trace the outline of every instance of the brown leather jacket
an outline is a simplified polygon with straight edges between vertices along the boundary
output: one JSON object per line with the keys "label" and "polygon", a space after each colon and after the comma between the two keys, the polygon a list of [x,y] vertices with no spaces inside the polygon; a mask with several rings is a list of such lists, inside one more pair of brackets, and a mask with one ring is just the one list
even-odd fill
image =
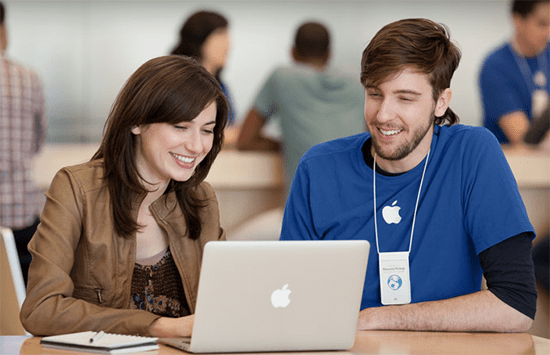
{"label": "brown leather jacket", "polygon": [[[102,330],[115,333],[148,335],[149,325],[160,316],[143,310],[129,309],[132,273],[135,265],[136,238],[124,239],[114,234],[109,193],[103,175],[103,162],[100,160],[62,169],[57,173],[46,195],[47,199],[39,227],[28,247],[33,257],[29,272],[27,295],[19,316],[26,330],[33,334],[42,336],[90,330]],[[203,225],[201,236],[194,241],[188,237],[184,217],[173,193],[165,194],[151,205],[150,209],[156,221],[169,238],[169,246],[180,275],[190,311],[194,314],[203,249],[208,240],[225,240],[225,233],[220,226],[218,204],[213,189],[205,181],[198,188],[203,197],[207,198],[207,206],[201,210]],[[135,215],[139,205],[135,204]]]}

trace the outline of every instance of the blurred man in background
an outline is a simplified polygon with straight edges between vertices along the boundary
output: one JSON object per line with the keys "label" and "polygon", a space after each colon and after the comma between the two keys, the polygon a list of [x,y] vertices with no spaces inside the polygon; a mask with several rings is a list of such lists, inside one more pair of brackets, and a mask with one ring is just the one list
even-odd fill
{"label": "blurred man in background", "polygon": [[[301,156],[314,145],[326,141],[355,134],[365,130],[363,117],[364,91],[358,80],[329,67],[330,52],[330,34],[325,26],[316,22],[308,22],[301,25],[297,30],[291,53],[294,62],[292,66],[275,68],[261,89],[244,121],[238,141],[238,148],[242,150],[282,150],[284,158],[285,180],[288,191],[293,176]],[[280,116],[282,143],[262,135],[262,129],[272,116]]]}
{"label": "blurred man in background", "polygon": [[[335,69],[329,68],[329,60],[331,56],[330,33],[323,24],[316,22],[305,22],[297,29],[291,52],[293,65],[276,68],[265,82],[243,122],[237,145],[239,150],[259,150],[282,151],[284,164],[285,193],[288,194],[293,177],[301,157],[309,148],[319,143],[359,133],[366,130],[363,118],[364,98],[364,90],[358,80]],[[282,221],[283,207],[262,214],[230,234],[234,238],[278,239]],[[281,141],[271,138],[264,133],[264,127],[276,116],[279,120],[281,131]]]}
{"label": "blurred man in background", "polygon": [[0,226],[13,229],[24,279],[26,285],[28,268],[31,258],[26,245],[33,235],[39,223],[39,215],[43,207],[42,195],[32,179],[32,160],[44,143],[46,123],[44,112],[44,99],[42,85],[37,73],[6,57],[7,39],[7,30],[4,5],[0,1]]}
{"label": "blurred man in background", "polygon": [[489,54],[483,63],[479,77],[479,84],[482,97],[484,112],[484,126],[490,130],[497,138],[501,144],[521,145],[533,121],[542,116],[549,103],[550,81],[550,48],[549,44],[550,28],[550,0],[538,0],[528,1],[514,0],[512,4],[512,15],[514,34],[511,40],[502,45]]}

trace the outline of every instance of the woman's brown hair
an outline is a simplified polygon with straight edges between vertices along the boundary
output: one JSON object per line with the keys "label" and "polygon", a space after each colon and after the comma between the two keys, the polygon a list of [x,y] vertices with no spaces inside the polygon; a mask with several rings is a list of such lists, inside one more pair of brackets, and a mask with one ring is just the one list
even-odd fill
{"label": "woman's brown hair", "polygon": [[[361,67],[361,81],[364,86],[376,86],[388,79],[398,74],[407,67],[412,67],[427,75],[433,90],[433,97],[436,102],[441,93],[450,86],[452,76],[457,68],[461,57],[461,52],[451,41],[447,27],[426,19],[416,18],[418,19],[405,19],[391,23],[382,28],[374,37],[363,52]],[[449,107],[442,117],[436,117],[434,124],[440,125],[446,122],[451,125],[459,122],[459,118]]]}
{"label": "woman's brown hair", "polygon": [[127,238],[134,236],[140,226],[132,215],[133,207],[137,197],[147,192],[143,185],[136,163],[136,138],[131,131],[132,127],[156,123],[166,123],[175,124],[185,121],[191,121],[201,113],[210,103],[215,102],[217,110],[212,149],[197,167],[190,179],[184,182],[171,181],[169,188],[174,191],[187,223],[190,238],[195,239],[200,235],[202,226],[199,211],[204,204],[196,192],[196,188],[206,177],[223,144],[223,133],[228,117],[228,103],[217,80],[195,60],[184,56],[172,55],[155,58],[146,62],[131,75],[117,97],[112,107],[105,126],[105,131],[102,143],[92,159],[103,159],[107,183],[110,195],[115,230],[118,235]]}

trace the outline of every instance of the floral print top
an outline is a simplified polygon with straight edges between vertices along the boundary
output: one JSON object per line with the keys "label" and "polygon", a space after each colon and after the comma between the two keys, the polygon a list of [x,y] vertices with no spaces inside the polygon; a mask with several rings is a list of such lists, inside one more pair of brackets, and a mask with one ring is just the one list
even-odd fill
{"label": "floral print top", "polygon": [[190,314],[179,273],[169,249],[167,248],[159,254],[147,259],[136,262],[133,273],[131,289],[131,297],[130,308],[145,310],[161,316],[172,317],[178,317],[185,316]]}

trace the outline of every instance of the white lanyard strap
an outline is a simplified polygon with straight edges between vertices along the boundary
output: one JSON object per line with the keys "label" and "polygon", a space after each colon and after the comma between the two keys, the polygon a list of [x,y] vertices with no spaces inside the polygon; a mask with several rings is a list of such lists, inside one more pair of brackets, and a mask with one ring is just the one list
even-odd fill
{"label": "white lanyard strap", "polygon": [[[431,149],[430,149],[427,154],[425,163],[418,192],[417,198],[414,211],[410,240],[409,248],[408,252],[411,252],[414,230],[418,205],[424,178],[427,166]],[[375,231],[376,245],[378,254],[380,254],[378,233],[377,226],[377,214],[376,191],[376,152],[374,156],[373,173],[373,178],[374,212],[374,219]]]}
{"label": "white lanyard strap", "polygon": [[546,80],[550,80],[548,77],[550,74],[548,71],[546,57],[546,52],[544,51],[537,56],[538,68],[538,72],[541,72],[544,76],[545,80],[545,84],[541,85],[534,80],[534,75],[531,70],[527,62],[526,58],[518,54],[512,47],[513,56],[523,76],[526,83],[529,88],[531,95],[539,87],[544,90],[546,85]]}

